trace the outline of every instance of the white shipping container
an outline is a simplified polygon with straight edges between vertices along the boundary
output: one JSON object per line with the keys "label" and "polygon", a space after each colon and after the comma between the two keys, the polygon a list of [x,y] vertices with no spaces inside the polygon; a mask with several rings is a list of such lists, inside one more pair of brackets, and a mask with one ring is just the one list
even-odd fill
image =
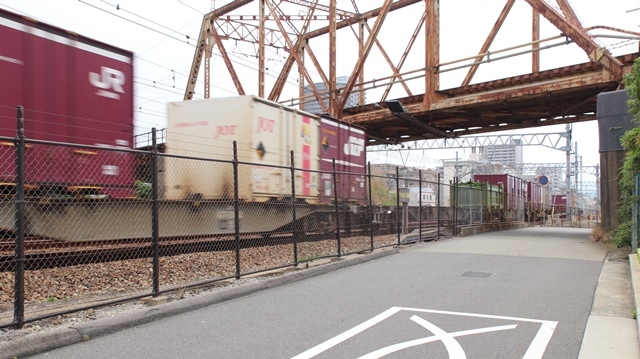
{"label": "white shipping container", "polygon": [[[166,154],[194,157],[212,160],[233,161],[233,141],[237,141],[238,161],[251,164],[239,164],[239,198],[246,201],[266,201],[272,198],[291,197],[291,174],[288,168],[275,168],[267,166],[290,166],[290,151],[294,151],[295,167],[306,170],[317,171],[319,163],[319,118],[312,115],[252,96],[174,102],[169,103],[166,146]],[[195,198],[210,199],[233,199],[233,165],[214,161],[190,160],[168,157],[163,162],[163,199],[174,200]],[[296,198],[303,198],[312,203],[317,201],[318,192],[317,187],[318,173],[296,171]]]}

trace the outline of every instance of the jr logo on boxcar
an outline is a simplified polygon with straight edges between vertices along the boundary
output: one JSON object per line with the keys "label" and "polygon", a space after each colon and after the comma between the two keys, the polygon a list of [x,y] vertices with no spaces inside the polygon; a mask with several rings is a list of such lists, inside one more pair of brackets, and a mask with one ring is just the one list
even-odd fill
{"label": "jr logo on boxcar", "polygon": [[214,139],[218,139],[219,137],[224,136],[235,135],[235,131],[238,126],[236,125],[228,125],[226,126],[217,126],[216,128],[216,132],[214,138]]}
{"label": "jr logo on boxcar", "polygon": [[344,144],[344,154],[359,157],[364,149],[364,139],[360,139],[352,136],[350,136],[348,141],[349,142]]}
{"label": "jr logo on boxcar", "polygon": [[273,133],[275,128],[275,120],[273,120],[261,117],[258,117],[258,126],[255,132],[255,133],[268,132]]}
{"label": "jr logo on boxcar", "polygon": [[97,95],[114,99],[120,99],[120,95],[114,92],[124,93],[124,89],[123,86],[125,82],[125,77],[124,73],[118,70],[102,66],[100,74],[91,72],[89,74],[89,80],[91,84],[99,89],[96,93]]}

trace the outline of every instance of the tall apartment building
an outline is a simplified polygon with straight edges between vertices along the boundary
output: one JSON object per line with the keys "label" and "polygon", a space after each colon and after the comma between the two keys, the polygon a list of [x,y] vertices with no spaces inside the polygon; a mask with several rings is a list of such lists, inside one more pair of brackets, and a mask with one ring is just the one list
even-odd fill
{"label": "tall apartment building", "polygon": [[[308,85],[304,87],[304,94],[305,98],[304,107],[304,111],[315,114],[318,114],[323,112],[321,107],[317,100],[313,97],[313,93],[310,86]],[[324,83],[320,82],[321,83],[314,83],[314,85],[321,94],[324,100],[325,105],[328,106],[328,94],[326,93],[328,90]],[[350,107],[357,106],[359,98],[360,92],[353,92],[348,98],[345,107]],[[347,84],[349,77],[347,76],[336,77],[336,84],[337,88],[343,87]]]}
{"label": "tall apartment building", "polygon": [[490,162],[495,163],[495,162],[509,164],[519,164],[523,163],[523,159],[522,140],[518,139],[512,139],[511,144],[506,145],[494,146],[481,147],[480,150],[481,154],[485,156]]}

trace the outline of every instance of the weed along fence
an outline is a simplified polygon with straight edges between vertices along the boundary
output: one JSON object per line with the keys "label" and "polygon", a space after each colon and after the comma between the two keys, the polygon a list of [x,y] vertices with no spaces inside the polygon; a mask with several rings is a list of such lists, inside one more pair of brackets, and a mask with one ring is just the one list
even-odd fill
{"label": "weed along fence", "polygon": [[[75,145],[64,143],[29,140],[21,127],[16,138],[0,138],[13,146],[0,147],[0,166],[3,170],[0,205],[0,327],[21,327],[30,322],[189,288],[211,285],[221,281],[279,268],[296,266],[307,261],[372,251],[376,249],[461,234],[469,228],[511,223],[525,224],[526,200],[514,194],[506,195],[499,186],[454,181],[448,184],[438,176],[432,181],[401,176],[399,169],[389,173],[373,173],[370,164],[357,171],[345,171],[334,158],[324,166],[309,164],[304,151],[279,153],[277,163],[245,160],[252,156],[270,157],[269,148],[249,153],[245,144],[229,143],[224,159],[201,158],[193,154],[160,153],[153,133],[151,146],[145,150]],[[594,214],[576,209],[577,216],[568,221],[557,213],[544,216],[538,224],[574,226],[588,226],[595,222]],[[63,159],[52,166],[51,158]]]}

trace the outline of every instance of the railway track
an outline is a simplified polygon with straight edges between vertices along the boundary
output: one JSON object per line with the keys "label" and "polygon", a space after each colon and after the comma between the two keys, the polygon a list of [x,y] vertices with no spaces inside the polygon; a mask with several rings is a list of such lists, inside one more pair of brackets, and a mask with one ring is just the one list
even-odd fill
{"label": "railway track", "polygon": [[[25,258],[24,262],[25,270],[33,270],[49,268],[58,268],[78,265],[144,258],[151,258],[153,254],[151,241],[147,239],[89,242],[66,242],[54,240],[29,238],[25,240]],[[235,250],[236,246],[235,236],[224,235],[219,237],[193,238],[162,238],[159,245],[159,256],[172,256],[191,253]],[[250,234],[242,235],[239,241],[240,249],[293,243],[293,235],[289,233],[271,234],[268,238],[258,234]],[[15,243],[12,239],[0,241],[0,272],[15,271]],[[298,242],[308,242],[335,239],[335,233],[313,233],[298,236]],[[364,232],[350,233],[341,233],[344,239],[355,236],[369,235]]]}

